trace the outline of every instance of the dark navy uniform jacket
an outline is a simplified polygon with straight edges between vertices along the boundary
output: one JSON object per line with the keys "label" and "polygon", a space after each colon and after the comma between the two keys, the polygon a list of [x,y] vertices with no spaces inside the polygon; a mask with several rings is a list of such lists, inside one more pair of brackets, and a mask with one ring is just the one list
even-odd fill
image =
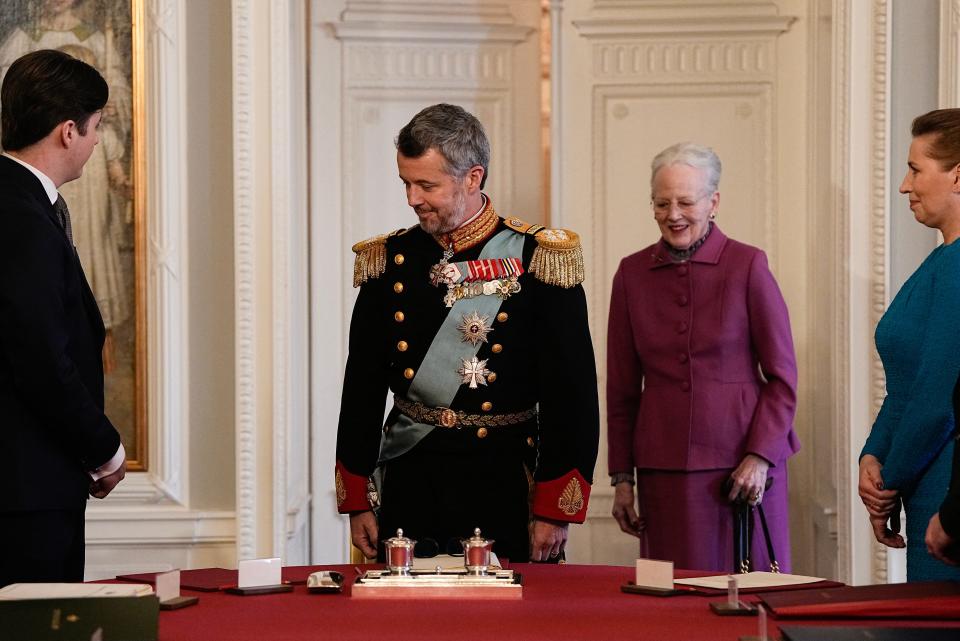
{"label": "dark navy uniform jacket", "polygon": [[[522,452],[534,477],[533,515],[564,522],[584,521],[598,445],[598,410],[596,370],[583,289],[578,283],[568,287],[547,284],[527,271],[519,277],[520,291],[503,301],[496,316],[489,321],[492,329],[477,355],[494,375],[476,389],[462,384],[449,407],[474,415],[515,413],[537,407],[538,417],[520,424],[486,430],[475,427],[435,428],[413,448],[447,457],[487,450],[494,462],[498,452]],[[416,226],[385,238],[386,264],[383,273],[362,283],[353,312],[338,431],[336,483],[340,513],[370,510],[366,482],[377,466],[387,391],[403,398],[433,339],[450,310],[444,305],[445,285],[435,286],[429,280],[430,267],[441,261],[444,247],[433,237]],[[450,263],[477,259],[485,244],[504,228],[524,235],[522,263],[527,270],[539,242],[527,225],[513,219],[500,219],[483,241],[450,257]],[[450,376],[457,376],[458,363],[450,363]],[[398,410],[395,406],[386,420],[389,426]]]}

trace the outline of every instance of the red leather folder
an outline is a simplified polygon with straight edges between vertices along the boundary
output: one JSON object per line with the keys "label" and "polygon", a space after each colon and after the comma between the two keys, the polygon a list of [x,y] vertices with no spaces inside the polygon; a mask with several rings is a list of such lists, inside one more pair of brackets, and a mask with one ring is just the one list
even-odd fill
{"label": "red leather folder", "polygon": [[960,619],[960,583],[949,581],[936,581],[833,588],[829,589],[766,593],[759,598],[779,618],[804,617],[937,619]]}
{"label": "red leather folder", "polygon": [[801,626],[780,626],[783,641],[956,641],[960,636],[960,629],[956,628],[912,627],[865,627]]}

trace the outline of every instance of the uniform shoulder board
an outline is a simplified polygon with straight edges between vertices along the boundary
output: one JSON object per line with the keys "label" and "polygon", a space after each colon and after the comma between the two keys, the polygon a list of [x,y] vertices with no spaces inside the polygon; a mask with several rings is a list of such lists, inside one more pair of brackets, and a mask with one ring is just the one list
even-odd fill
{"label": "uniform shoulder board", "polygon": [[354,244],[352,248],[356,255],[354,265],[353,286],[358,287],[370,279],[378,277],[385,272],[386,262],[386,243],[389,238],[406,232],[407,230],[401,229],[388,234],[380,235]]}
{"label": "uniform shoulder board", "polygon": [[519,233],[533,235],[544,229],[543,225],[528,223],[514,217],[503,219],[507,227]]}
{"label": "uniform shoulder board", "polygon": [[538,243],[531,260],[529,270],[536,278],[548,284],[569,288],[581,283],[585,276],[583,252],[578,234],[570,230],[542,228],[533,235]]}

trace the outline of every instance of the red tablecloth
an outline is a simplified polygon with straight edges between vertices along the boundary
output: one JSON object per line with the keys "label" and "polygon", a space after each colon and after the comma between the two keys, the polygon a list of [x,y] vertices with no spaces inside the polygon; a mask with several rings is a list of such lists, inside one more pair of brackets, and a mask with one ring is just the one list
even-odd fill
{"label": "red tablecloth", "polygon": [[[719,617],[711,613],[707,603],[726,599],[695,596],[653,597],[620,593],[620,585],[633,578],[633,569],[625,567],[567,565],[561,566],[516,564],[510,566],[525,577],[522,601],[352,599],[348,594],[309,594],[304,585],[296,585],[293,593],[243,597],[221,593],[183,592],[201,597],[198,606],[160,613],[159,641],[275,641],[318,639],[378,641],[485,640],[509,641],[564,640],[737,641],[739,637],[757,634],[757,617]],[[849,621],[853,625],[960,626],[960,623],[873,621]],[[353,566],[326,566],[313,569],[336,569],[346,574],[349,583],[357,576]],[[777,639],[778,620],[771,617],[767,628],[771,639]],[[804,619],[803,625],[818,624]],[[781,623],[797,625],[797,620]],[[743,600],[757,600],[752,595]]]}

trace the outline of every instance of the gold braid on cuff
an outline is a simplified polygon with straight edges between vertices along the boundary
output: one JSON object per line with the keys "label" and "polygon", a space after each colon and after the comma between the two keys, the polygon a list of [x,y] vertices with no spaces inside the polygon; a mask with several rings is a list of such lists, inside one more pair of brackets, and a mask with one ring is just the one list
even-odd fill
{"label": "gold braid on cuff", "polygon": [[531,420],[537,416],[537,408],[532,408],[519,412],[503,414],[468,414],[464,412],[442,407],[434,408],[394,395],[394,404],[401,412],[417,422],[446,428],[477,427],[501,427],[519,424]]}

